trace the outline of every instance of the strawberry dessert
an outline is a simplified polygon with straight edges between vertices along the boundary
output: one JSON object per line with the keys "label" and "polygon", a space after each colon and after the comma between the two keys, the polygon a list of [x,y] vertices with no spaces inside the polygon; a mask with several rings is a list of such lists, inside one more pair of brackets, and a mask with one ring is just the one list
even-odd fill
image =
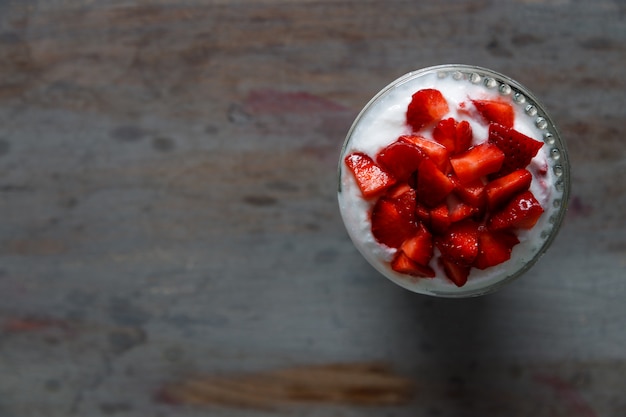
{"label": "strawberry dessert", "polygon": [[459,65],[448,65],[429,68],[408,74],[386,87],[365,107],[351,128],[342,151],[339,169],[339,205],[346,228],[356,247],[375,268],[394,282],[412,291],[436,296],[461,297],[485,294],[527,271],[545,251],[555,236],[565,213],[569,187],[569,174],[565,147],[549,117],[541,106],[525,88],[505,76],[482,68]]}

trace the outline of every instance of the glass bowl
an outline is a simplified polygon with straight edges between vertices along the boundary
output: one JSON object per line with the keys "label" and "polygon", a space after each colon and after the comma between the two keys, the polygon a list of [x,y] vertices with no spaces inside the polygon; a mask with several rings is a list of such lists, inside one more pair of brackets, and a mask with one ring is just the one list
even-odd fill
{"label": "glass bowl", "polygon": [[[455,64],[430,67],[411,72],[397,79],[385,87],[372,98],[358,115],[349,130],[341,151],[339,162],[338,200],[341,215],[349,235],[356,247],[369,263],[384,276],[402,287],[417,293],[440,297],[471,297],[489,293],[523,275],[538,261],[552,243],[559,230],[566,213],[570,187],[570,169],[566,147],[557,128],[543,106],[528,89],[510,78],[492,70],[475,66]],[[510,260],[496,266],[482,270],[473,268],[465,285],[459,287],[446,277],[437,262],[438,252],[436,248],[430,264],[437,273],[436,278],[420,278],[398,273],[390,268],[389,262],[396,251],[379,243],[372,236],[370,218],[375,199],[364,198],[356,185],[353,173],[345,165],[345,157],[353,152],[362,152],[374,158],[378,151],[397,139],[400,135],[409,134],[411,129],[406,122],[406,108],[414,92],[426,88],[433,88],[461,99],[478,95],[508,102],[513,106],[515,113],[515,129],[544,143],[537,156],[532,161],[534,171],[541,170],[541,176],[533,174],[533,185],[540,187],[542,195],[541,202],[544,212],[532,230],[517,231],[520,243],[513,248]],[[474,130],[474,136],[486,135],[486,127],[477,126]]]}

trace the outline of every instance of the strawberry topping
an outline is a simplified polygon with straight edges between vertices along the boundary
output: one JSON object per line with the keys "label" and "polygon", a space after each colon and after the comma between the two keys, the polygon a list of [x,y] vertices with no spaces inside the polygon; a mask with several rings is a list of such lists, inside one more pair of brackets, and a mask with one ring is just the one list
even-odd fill
{"label": "strawberry topping", "polygon": [[499,171],[506,155],[496,146],[490,143],[485,142],[471,148],[467,151],[450,159],[450,162],[456,175],[462,183],[469,183],[487,175]]}
{"label": "strawberry topping", "polygon": [[442,235],[435,237],[435,244],[440,251],[442,258],[460,265],[470,266],[478,254],[478,234],[479,224],[471,220],[465,220],[465,221],[453,224]]}
{"label": "strawberry topping", "polygon": [[522,229],[531,229],[536,223],[544,210],[531,191],[525,191],[513,198],[504,208],[499,211],[494,213],[489,220],[488,226],[493,230],[513,229],[517,228]]}
{"label": "strawberry topping", "polygon": [[447,277],[458,287],[462,287],[467,283],[471,268],[470,266],[462,265],[454,262],[443,257],[439,257],[439,261]]}
{"label": "strawberry topping", "polygon": [[433,255],[433,248],[432,235],[423,224],[419,223],[415,235],[405,240],[399,249],[406,254],[413,261],[421,265],[428,265]]}
{"label": "strawberry topping", "polygon": [[415,262],[410,258],[402,251],[398,251],[392,260],[390,265],[393,270],[400,273],[409,275],[417,277],[428,278],[434,278],[436,275],[435,271],[430,266],[426,265],[421,265]]}
{"label": "strawberry topping", "polygon": [[473,100],[472,102],[478,111],[488,123],[495,123],[507,127],[513,127],[514,121],[514,111],[511,104],[498,100]]}
{"label": "strawberry topping", "polygon": [[407,109],[406,116],[407,124],[412,127],[414,131],[418,131],[427,125],[439,121],[449,110],[448,103],[439,90],[433,89],[424,89],[418,91],[412,95],[412,99]]}
{"label": "strawberry topping", "polygon": [[521,168],[526,168],[530,163],[533,157],[536,156],[539,150],[543,146],[543,142],[535,140],[523,134],[516,130],[497,124],[491,124],[489,127],[489,133],[488,142],[494,144],[504,153],[505,157],[501,169],[495,176],[502,176]]}
{"label": "strawberry topping", "polygon": [[346,165],[352,172],[356,180],[358,186],[365,198],[373,197],[383,192],[397,181],[395,178],[379,166],[367,155],[363,153],[357,152],[346,156],[345,161]]}
{"label": "strawberry topping", "polygon": [[419,147],[430,160],[433,161],[442,172],[446,172],[449,165],[449,153],[445,146],[417,135],[406,135],[401,137],[397,140],[411,143]]}
{"label": "strawberry topping", "polygon": [[[436,260],[447,278],[458,287],[466,285],[473,267],[483,270],[508,261],[514,248],[519,242],[517,231],[534,227],[544,210],[529,188],[533,178],[528,166],[543,144],[513,129],[514,113],[511,104],[498,100],[472,100],[475,110],[470,111],[463,102],[459,113],[466,117],[476,117],[476,111],[481,117],[481,123],[489,126],[488,138],[475,145],[471,126],[467,120],[443,119],[450,109],[447,101],[437,89],[423,89],[414,94],[406,112],[406,122],[415,134],[402,135],[378,152],[374,158],[358,151],[345,157],[345,164],[353,174],[364,198],[375,198],[370,215],[372,233],[377,242],[394,250],[390,266],[394,271],[415,277],[432,278],[437,274],[432,266],[435,249],[438,255]],[[431,135],[426,131],[425,126],[432,126]]]}
{"label": "strawberry topping", "polygon": [[532,181],[532,175],[527,169],[519,169],[504,176],[496,179],[488,183],[485,187],[485,193],[489,209],[492,210],[498,208],[508,201],[517,194],[528,189]]}
{"label": "strawberry topping", "polygon": [[478,234],[478,244],[479,250],[472,266],[483,270],[509,260],[511,255],[512,249],[519,241],[514,233],[505,231],[491,231],[486,228],[481,228]]}
{"label": "strawberry topping", "polygon": [[453,117],[439,121],[433,130],[433,137],[435,141],[443,145],[449,152],[452,155],[466,151],[471,146],[473,135],[471,125],[466,121],[457,122]]}
{"label": "strawberry topping", "polygon": [[422,160],[426,158],[426,155],[420,148],[413,144],[405,141],[395,141],[380,151],[376,157],[376,162],[394,177],[400,181],[407,181],[413,172],[417,170]]}
{"label": "strawberry topping", "polygon": [[433,207],[441,203],[454,188],[454,185],[450,179],[438,169],[434,162],[429,159],[424,159],[420,164],[417,175],[417,196],[419,200],[429,207]]}

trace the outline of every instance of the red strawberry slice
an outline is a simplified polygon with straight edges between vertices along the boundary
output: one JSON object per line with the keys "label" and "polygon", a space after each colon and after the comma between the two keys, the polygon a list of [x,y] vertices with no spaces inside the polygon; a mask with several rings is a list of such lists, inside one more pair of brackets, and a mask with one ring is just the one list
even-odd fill
{"label": "red strawberry slice", "polygon": [[441,203],[454,188],[454,185],[450,179],[438,169],[434,162],[429,159],[424,159],[421,163],[418,169],[417,186],[417,195],[418,201],[422,202],[429,207],[433,207]]}
{"label": "red strawberry slice", "polygon": [[485,203],[485,186],[481,178],[469,182],[466,184],[460,182],[455,176],[450,176],[455,186],[454,194],[458,196],[462,201],[480,210],[484,209]]}
{"label": "red strawberry slice", "polygon": [[479,249],[478,254],[474,262],[473,266],[483,270],[509,260],[511,256],[512,248],[520,242],[514,233],[505,231],[491,231],[484,227],[480,229],[478,236],[478,243]]}
{"label": "red strawberry slice", "polygon": [[478,234],[479,224],[472,220],[464,220],[464,221],[452,224],[445,233],[435,239],[435,244],[440,251],[443,258],[460,265],[471,266],[478,253]]}
{"label": "red strawberry slice", "polygon": [[422,222],[425,225],[429,226],[431,222],[431,210],[423,204],[422,203],[418,201],[416,204],[415,212],[415,216],[417,220]]}
{"label": "red strawberry slice", "polygon": [[451,154],[457,154],[465,151],[471,146],[473,133],[472,132],[471,125],[466,121],[457,122],[453,117],[439,121],[433,130],[433,138],[439,143],[446,147]]}
{"label": "red strawberry slice", "polygon": [[435,141],[439,143],[447,149],[451,154],[455,153],[456,147],[456,121],[452,118],[448,118],[442,120],[438,122],[434,129],[432,134]]}
{"label": "red strawberry slice", "polygon": [[399,138],[399,140],[411,143],[420,148],[437,166],[442,172],[446,172],[449,164],[449,154],[447,149],[442,145],[438,143],[420,136],[414,135],[404,135]]}
{"label": "red strawberry slice", "polygon": [[399,249],[406,254],[413,261],[421,265],[428,265],[433,255],[433,246],[432,235],[423,224],[419,223],[417,227],[417,231],[415,235],[405,240]]}
{"label": "red strawberry slice", "polygon": [[449,110],[448,103],[439,90],[433,89],[424,89],[418,91],[412,95],[412,99],[407,109],[406,116],[407,124],[413,128],[413,131],[418,131],[425,126],[441,119]]}
{"label": "red strawberry slice", "polygon": [[503,208],[493,214],[489,220],[488,225],[491,230],[499,230],[519,228],[524,229],[531,229],[536,223],[544,211],[542,207],[530,190],[520,193],[515,197]]}
{"label": "red strawberry slice", "polygon": [[514,196],[523,191],[528,190],[532,181],[532,175],[527,169],[519,169],[488,183],[485,187],[485,192],[488,206],[490,210],[494,210],[500,207],[510,200]]}
{"label": "red strawberry slice", "polygon": [[417,263],[412,260],[402,251],[397,251],[397,252],[391,262],[390,265],[393,270],[400,273],[423,278],[434,278],[436,274],[434,270],[429,266],[425,265],[421,265]]}
{"label": "red strawberry slice", "polygon": [[397,189],[393,189],[389,194],[382,197],[376,202],[372,210],[371,219],[371,228],[374,238],[380,243],[393,248],[398,248],[407,239],[415,234],[417,230],[417,226],[415,218],[415,191],[409,187],[403,193],[404,187],[400,187]]}
{"label": "red strawberry slice", "polygon": [[508,127],[513,127],[514,123],[514,111],[511,104],[498,100],[472,100],[473,103],[477,110],[488,123],[496,123]]}
{"label": "red strawberry slice", "polygon": [[543,142],[538,141],[531,138],[514,129],[497,124],[491,124],[489,127],[488,142],[494,144],[503,151],[505,157],[501,169],[495,176],[502,176],[521,168],[526,168],[530,163],[532,159],[536,155],[543,145]]}
{"label": "red strawberry slice", "polygon": [[347,166],[352,172],[356,180],[358,186],[365,198],[373,197],[380,194],[397,181],[394,177],[375,163],[368,155],[358,152],[345,156],[345,162]]}
{"label": "red strawberry slice", "polygon": [[466,151],[471,146],[473,137],[473,132],[470,124],[466,121],[460,121],[456,127],[456,141],[455,152],[460,153]]}
{"label": "red strawberry slice", "polygon": [[451,223],[448,206],[445,201],[430,211],[430,220],[431,228],[433,232],[439,234],[443,233],[447,230]]}
{"label": "red strawberry slice", "polygon": [[395,141],[380,151],[376,157],[376,162],[384,169],[400,182],[404,182],[408,180],[411,175],[417,170],[422,160],[426,158],[425,153],[414,144],[402,141]]}
{"label": "red strawberry slice", "polygon": [[467,204],[461,201],[459,201],[452,205],[449,211],[449,219],[451,223],[455,223],[478,214],[481,213],[479,209],[473,206]]}
{"label": "red strawberry slice", "polygon": [[467,184],[489,174],[499,171],[506,155],[497,146],[487,142],[471,147],[469,150],[450,159],[451,164],[455,174],[461,182]]}
{"label": "red strawberry slice", "polygon": [[462,287],[467,283],[471,268],[470,266],[461,265],[453,262],[443,257],[439,257],[439,261],[447,277],[458,287]]}
{"label": "red strawberry slice", "polygon": [[384,198],[388,199],[395,204],[398,211],[401,215],[409,221],[415,221],[416,205],[416,191],[406,183],[400,183],[402,184],[397,184],[388,189],[385,194]]}

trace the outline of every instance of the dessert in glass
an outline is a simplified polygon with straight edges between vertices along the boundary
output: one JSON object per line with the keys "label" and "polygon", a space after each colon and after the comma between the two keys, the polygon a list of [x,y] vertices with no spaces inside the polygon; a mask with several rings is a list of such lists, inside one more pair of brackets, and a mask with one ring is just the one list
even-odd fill
{"label": "dessert in glass", "polygon": [[376,270],[395,283],[417,293],[442,297],[470,297],[492,292],[528,271],[552,243],[564,218],[569,194],[569,167],[565,145],[546,110],[529,90],[517,82],[492,70],[468,65],[441,65],[408,73],[382,89],[362,110],[349,130],[340,155],[338,199],[341,215],[349,235],[359,251]]}

